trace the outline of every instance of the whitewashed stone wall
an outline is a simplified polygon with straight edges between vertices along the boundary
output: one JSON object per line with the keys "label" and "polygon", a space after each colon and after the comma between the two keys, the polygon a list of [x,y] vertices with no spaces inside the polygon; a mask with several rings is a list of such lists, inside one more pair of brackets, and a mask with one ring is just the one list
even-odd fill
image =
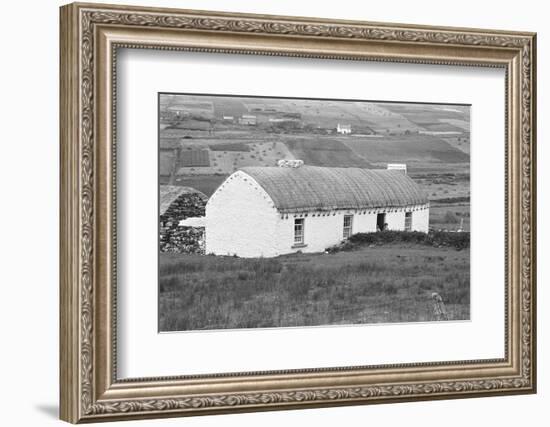
{"label": "whitewashed stone wall", "polygon": [[388,230],[399,231],[404,230],[405,220],[405,211],[400,211],[396,212],[386,212],[385,223],[387,223]]}
{"label": "whitewashed stone wall", "polygon": [[[353,234],[360,233],[364,233],[373,232],[377,231],[377,215],[374,213],[370,213],[367,211],[360,211],[360,213],[354,215],[352,232]],[[342,228],[343,226],[343,215],[342,217]]]}
{"label": "whitewashed stone wall", "polygon": [[[306,253],[322,252],[329,247],[340,243],[343,239],[343,223],[345,215],[353,215],[352,234],[372,232],[377,232],[377,212],[386,213],[386,221],[389,230],[402,231],[405,226],[405,210],[401,209],[393,212],[383,210],[377,211],[364,211],[344,210],[327,213],[315,213],[291,214],[278,215],[277,224],[277,254],[291,253],[300,251]],[[412,231],[429,232],[429,209],[425,207],[411,207],[412,215]],[[294,222],[295,218],[304,218],[304,246],[294,246]]]}
{"label": "whitewashed stone wall", "polygon": [[426,206],[414,211],[413,210],[412,221],[412,231],[418,231],[428,233],[429,229],[429,208],[430,207]]}
{"label": "whitewashed stone wall", "polygon": [[[333,245],[341,241],[343,236],[343,215],[339,214],[319,213],[320,214],[308,213],[306,217],[305,213],[303,214],[291,214],[279,216],[277,222],[277,233],[278,237],[277,250],[279,254],[289,253],[301,251],[305,253],[318,252],[322,252],[328,247]],[[294,244],[294,223],[296,218],[304,218],[304,246],[296,247]]]}
{"label": "whitewashed stone wall", "polygon": [[395,231],[403,231],[405,228],[405,213],[410,211],[412,214],[411,230],[428,233],[429,229],[429,208],[427,204],[423,206],[413,206],[405,208],[396,209],[390,209],[386,214],[385,222],[388,224],[388,229]]}
{"label": "whitewashed stone wall", "polygon": [[272,257],[278,255],[276,248],[277,237],[276,228],[278,214],[269,195],[260,187],[258,183],[245,173],[239,171],[230,176],[211,197],[206,206],[206,254],[227,255],[237,255],[243,257]]}

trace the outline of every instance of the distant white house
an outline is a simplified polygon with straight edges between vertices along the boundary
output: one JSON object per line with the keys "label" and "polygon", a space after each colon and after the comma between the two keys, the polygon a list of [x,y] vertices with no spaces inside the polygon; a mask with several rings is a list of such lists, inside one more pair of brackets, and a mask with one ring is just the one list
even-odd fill
{"label": "distant white house", "polygon": [[301,161],[281,162],[279,167],[245,167],[230,175],[212,195],[206,205],[206,254],[235,255],[243,257],[271,257],[294,252],[321,252],[356,233],[383,230],[409,230],[429,232],[429,203],[427,197],[413,180],[401,171],[319,167],[302,165]]}
{"label": "distant white house", "polygon": [[337,132],[341,134],[351,134],[352,130],[351,125],[349,124],[342,124],[338,123],[337,126]]}
{"label": "distant white house", "polygon": [[393,163],[391,163],[387,165],[387,169],[390,170],[395,170],[403,172],[405,174],[407,174],[407,165],[405,164]]}

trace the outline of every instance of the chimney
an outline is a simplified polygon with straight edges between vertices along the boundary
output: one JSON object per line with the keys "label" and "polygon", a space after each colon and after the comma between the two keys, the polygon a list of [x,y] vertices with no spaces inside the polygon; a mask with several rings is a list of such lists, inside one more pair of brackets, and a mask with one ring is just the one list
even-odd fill
{"label": "chimney", "polygon": [[301,167],[304,163],[303,160],[293,159],[282,159],[277,162],[277,166],[279,167],[292,168],[297,168]]}
{"label": "chimney", "polygon": [[391,164],[387,164],[387,170],[395,170],[403,172],[406,176],[407,172],[407,166],[406,164],[392,163]]}

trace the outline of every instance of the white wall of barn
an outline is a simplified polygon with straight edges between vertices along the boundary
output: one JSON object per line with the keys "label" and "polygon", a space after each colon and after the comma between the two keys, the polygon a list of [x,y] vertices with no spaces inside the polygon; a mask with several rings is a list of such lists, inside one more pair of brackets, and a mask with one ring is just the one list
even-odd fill
{"label": "white wall of barn", "polygon": [[425,207],[412,212],[412,231],[429,232],[429,207]]}
{"label": "white wall of barn", "polygon": [[405,224],[405,211],[399,211],[393,212],[391,211],[386,213],[385,218],[385,224],[387,224],[387,229],[397,231],[404,230]]}
{"label": "white wall of barn", "polygon": [[[323,212],[313,212],[306,214],[290,214],[278,217],[277,224],[277,254],[291,253],[300,251],[306,253],[323,252],[329,247],[340,243],[343,239],[344,215],[353,215],[352,228],[352,234],[372,232],[377,231],[377,212],[370,212],[351,210],[344,210],[327,213]],[[429,208],[417,209],[412,210],[412,231],[428,232],[429,226]],[[389,230],[403,231],[405,226],[405,209],[394,212],[386,212],[386,221]],[[294,247],[294,222],[296,218],[304,218],[304,246]]]}
{"label": "white wall of barn", "polygon": [[405,213],[408,211],[412,212],[412,218],[411,229],[412,231],[427,232],[429,231],[429,208],[423,208],[413,207],[410,209],[400,209],[396,211],[391,211],[386,213],[385,223],[386,223],[389,230],[400,231],[404,230],[405,226]]}
{"label": "white wall of barn", "polygon": [[207,254],[226,255],[237,255],[243,257],[270,257],[278,255],[276,248],[277,236],[277,222],[278,214],[271,199],[259,184],[248,175],[239,171],[230,176],[216,191],[209,200],[206,206],[206,235],[205,242]]}
{"label": "white wall of barn", "polygon": [[[277,249],[279,254],[291,253],[300,251],[305,253],[322,252],[328,247],[339,243],[343,237],[343,213],[338,213],[334,214],[330,213],[309,213],[296,216],[292,214],[285,215],[285,219],[278,218],[277,223],[277,237],[278,235]],[[296,218],[304,218],[304,247],[293,247],[294,243],[294,223]]]}
{"label": "white wall of barn", "polygon": [[[329,213],[316,212],[294,215],[293,214],[285,215],[284,219],[279,218],[277,227],[279,239],[278,246],[278,251],[280,254],[296,252],[300,251],[306,253],[323,252],[329,247],[340,243],[343,239],[344,215],[353,215],[352,233],[367,232],[372,232],[376,231],[376,214],[360,214],[356,211],[348,210],[343,210]],[[304,247],[293,247],[294,243],[294,222],[296,218],[304,218]]]}
{"label": "white wall of barn", "polygon": [[[377,229],[377,213],[368,213],[368,210],[367,213],[361,214],[355,214],[353,218],[352,229],[352,234],[360,233],[365,232],[375,232]],[[342,220],[343,223],[343,217]]]}

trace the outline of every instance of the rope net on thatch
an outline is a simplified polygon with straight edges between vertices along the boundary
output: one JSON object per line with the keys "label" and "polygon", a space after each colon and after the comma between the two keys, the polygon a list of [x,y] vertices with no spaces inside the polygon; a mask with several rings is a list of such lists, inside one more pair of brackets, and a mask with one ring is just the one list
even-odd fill
{"label": "rope net on thatch", "polygon": [[271,197],[276,207],[280,212],[327,211],[342,209],[359,209],[401,207],[427,204],[428,200],[421,188],[408,176],[401,171],[389,170],[373,170],[357,168],[338,168],[308,166],[294,167],[244,167],[239,169],[253,178]]}

